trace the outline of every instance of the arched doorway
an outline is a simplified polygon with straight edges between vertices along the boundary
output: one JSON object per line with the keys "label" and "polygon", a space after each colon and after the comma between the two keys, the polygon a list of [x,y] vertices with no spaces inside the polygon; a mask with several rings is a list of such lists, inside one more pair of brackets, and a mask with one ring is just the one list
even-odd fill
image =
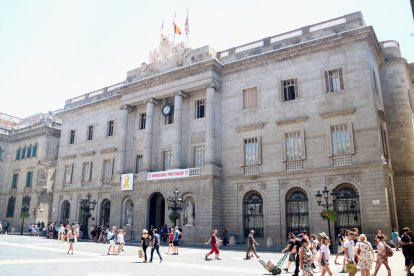
{"label": "arched doorway", "polygon": [[298,187],[294,187],[287,192],[286,197],[286,217],[287,233],[292,232],[301,232],[305,230],[309,233],[309,220],[308,203],[308,199],[307,194],[302,188]]}
{"label": "arched doorway", "polygon": [[260,193],[254,190],[252,190],[245,194],[244,199],[244,205],[243,209],[244,219],[244,234],[246,238],[251,230],[255,230],[255,236],[262,239],[264,232],[263,234],[264,229],[263,220],[263,199]]}
{"label": "arched doorway", "polygon": [[65,200],[62,204],[61,210],[61,214],[60,221],[62,223],[69,223],[70,211],[70,205],[69,201]]}
{"label": "arched doorway", "polygon": [[110,201],[111,200],[105,199],[101,202],[100,213],[100,224],[108,225],[110,221],[110,205],[111,205]]}
{"label": "arched doorway", "polygon": [[336,194],[335,211],[337,215],[337,218],[335,222],[335,232],[338,233],[340,229],[347,229],[358,228],[361,234],[360,214],[360,210],[359,195],[357,189],[353,185],[348,183],[344,183],[337,186],[334,190]]}
{"label": "arched doorway", "polygon": [[154,228],[162,226],[165,224],[165,200],[162,194],[158,192],[153,194],[150,198],[148,207],[149,211],[148,229],[150,229],[152,225]]}

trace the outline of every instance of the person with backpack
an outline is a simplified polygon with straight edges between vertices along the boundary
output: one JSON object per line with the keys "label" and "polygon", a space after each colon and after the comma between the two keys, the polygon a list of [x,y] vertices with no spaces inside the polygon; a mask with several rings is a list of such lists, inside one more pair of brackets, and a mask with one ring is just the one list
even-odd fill
{"label": "person with backpack", "polygon": [[393,254],[391,247],[387,244],[385,242],[385,236],[382,234],[380,234],[376,236],[377,244],[377,248],[378,252],[377,257],[375,270],[373,275],[376,276],[382,264],[384,264],[387,270],[388,274],[388,276],[391,276],[391,270],[388,264],[388,257],[392,256]]}
{"label": "person with backpack", "polygon": [[153,259],[153,254],[156,249],[158,255],[160,259],[160,263],[162,263],[162,259],[163,260],[159,250],[159,248],[161,240],[160,235],[156,232],[158,232],[157,229],[153,229],[153,233],[152,237],[153,245],[151,249],[151,256],[149,262],[151,263]]}
{"label": "person with backpack", "polygon": [[111,230],[112,231],[109,231],[106,237],[109,242],[109,246],[108,248],[107,255],[110,255],[110,251],[112,247],[114,255],[117,255],[116,250],[116,228],[114,225]]}

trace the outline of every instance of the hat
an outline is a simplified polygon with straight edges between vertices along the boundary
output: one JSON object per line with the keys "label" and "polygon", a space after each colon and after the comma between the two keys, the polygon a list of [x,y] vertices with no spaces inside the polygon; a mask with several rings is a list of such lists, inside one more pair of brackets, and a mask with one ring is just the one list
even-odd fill
{"label": "hat", "polygon": [[327,237],[326,233],[324,232],[322,232],[318,234],[322,237]]}

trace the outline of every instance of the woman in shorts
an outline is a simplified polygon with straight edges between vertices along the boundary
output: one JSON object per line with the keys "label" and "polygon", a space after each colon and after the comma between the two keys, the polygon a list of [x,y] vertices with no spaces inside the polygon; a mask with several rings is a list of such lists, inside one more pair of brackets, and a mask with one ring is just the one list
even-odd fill
{"label": "woman in shorts", "polygon": [[121,229],[119,229],[117,237],[118,253],[119,255],[120,251],[124,251],[124,249],[123,249],[125,244],[124,237],[124,231],[121,227]]}
{"label": "woman in shorts", "polygon": [[72,251],[72,255],[74,254],[73,247],[74,249],[73,245],[75,241],[74,229],[69,227],[68,225],[67,229],[67,231],[68,229],[67,234],[69,245],[69,251],[68,249],[67,254],[70,254],[70,251]]}
{"label": "woman in shorts", "polygon": [[166,254],[170,254],[169,253],[171,249],[173,252],[174,239],[174,230],[175,229],[171,228],[170,227],[168,235],[168,239],[169,245],[168,250]]}
{"label": "woman in shorts", "polygon": [[321,242],[320,253],[321,257],[320,261],[321,269],[321,276],[324,276],[326,272],[330,276],[334,275],[333,274],[330,268],[329,262],[330,256],[330,248],[329,250],[330,241],[329,237],[325,237],[327,236],[323,237],[322,236]]}

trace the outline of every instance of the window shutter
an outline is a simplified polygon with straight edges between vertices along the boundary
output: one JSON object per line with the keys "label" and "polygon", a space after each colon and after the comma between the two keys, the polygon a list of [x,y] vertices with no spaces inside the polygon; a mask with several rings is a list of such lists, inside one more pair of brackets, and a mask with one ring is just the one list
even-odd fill
{"label": "window shutter", "polygon": [[259,137],[261,136],[257,137],[258,149],[258,165],[261,165],[262,163],[262,146],[261,137]]}
{"label": "window shutter", "polygon": [[245,164],[244,163],[244,139],[241,139],[239,150],[239,154],[240,152],[239,157],[240,165],[242,168]]}
{"label": "window shutter", "polygon": [[305,160],[306,158],[306,153],[305,136],[303,128],[300,132],[301,146],[302,146],[301,149],[301,156],[302,160]]}
{"label": "window shutter", "polygon": [[330,92],[329,81],[329,72],[327,71],[324,72],[325,76],[325,81],[326,89],[326,93]]}
{"label": "window shutter", "polygon": [[90,165],[89,180],[90,182],[92,179],[92,167],[93,163],[91,160]]}
{"label": "window shutter", "polygon": [[284,100],[284,88],[283,81],[281,81],[280,84],[280,91],[279,96],[280,102],[283,102]]}
{"label": "window shutter", "polygon": [[286,162],[286,158],[285,145],[285,133],[281,133],[281,160],[282,162]]}
{"label": "window shutter", "polygon": [[[111,176],[113,176],[114,172],[114,157],[112,160]],[[112,180],[112,177],[111,178]]]}
{"label": "window shutter", "polygon": [[339,71],[339,75],[340,81],[341,90],[345,89],[344,88],[344,85],[342,72],[342,68],[341,68],[337,71]]}
{"label": "window shutter", "polygon": [[328,143],[326,143],[328,155],[330,157],[332,157],[333,153],[332,152],[332,143],[331,132],[331,128],[330,126],[326,126],[326,142]]}
{"label": "window shutter", "polygon": [[74,168],[74,164],[71,164],[71,168],[70,179],[69,183],[72,183],[73,173]]}
{"label": "window shutter", "polygon": [[295,99],[299,98],[298,87],[298,81],[296,78],[294,81],[295,86],[294,84],[295,90]]}
{"label": "window shutter", "polygon": [[354,141],[353,134],[353,130],[352,123],[351,122],[347,123],[347,125],[348,130],[350,145],[351,149],[349,150],[351,150],[351,154],[354,154],[355,152]]}

